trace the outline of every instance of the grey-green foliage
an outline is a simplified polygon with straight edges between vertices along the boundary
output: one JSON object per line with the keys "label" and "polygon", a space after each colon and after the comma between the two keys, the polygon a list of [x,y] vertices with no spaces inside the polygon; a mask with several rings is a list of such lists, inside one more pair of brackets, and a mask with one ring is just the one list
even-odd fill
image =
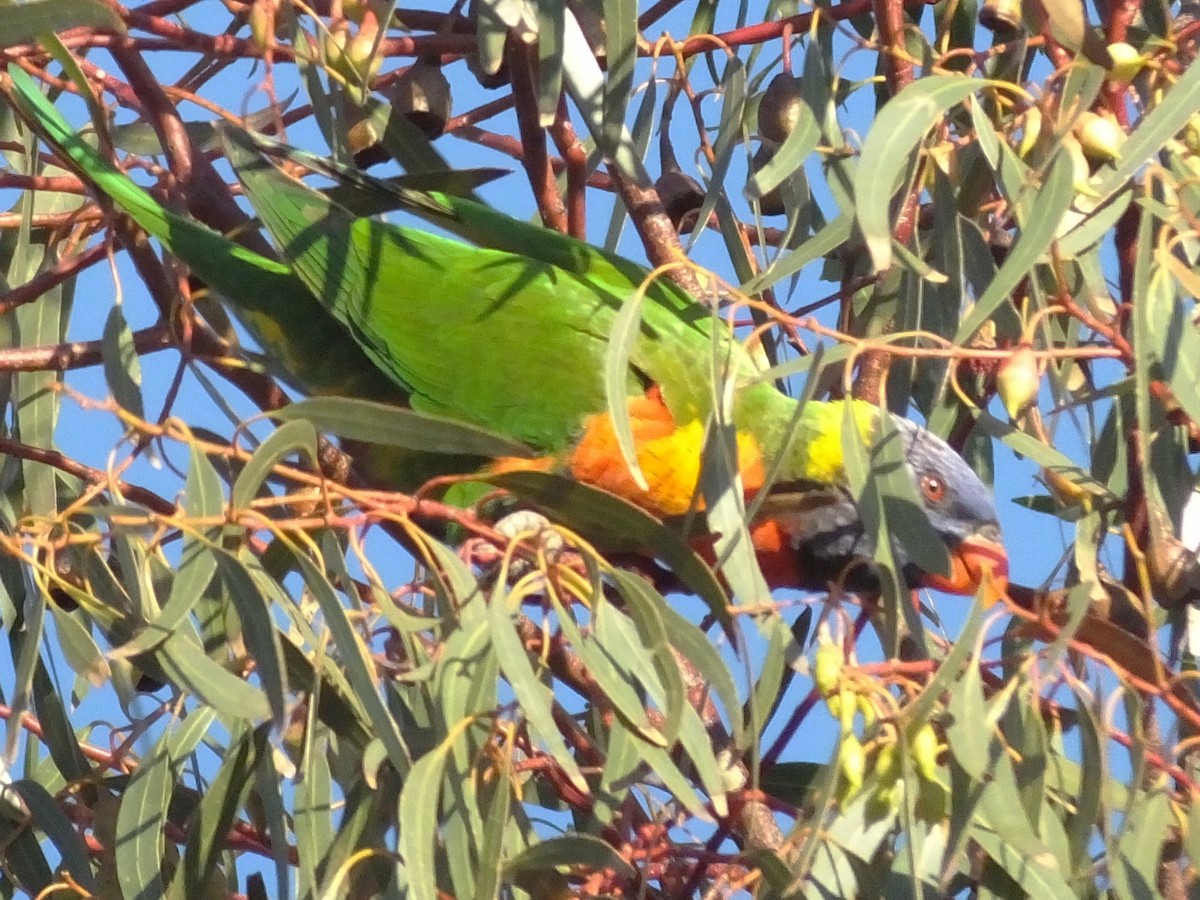
{"label": "grey-green foliage", "polygon": [[[694,256],[759,301],[793,311],[836,294],[796,335],[829,342],[821,356],[792,353],[787,335],[764,340],[762,379],[824,397],[873,348],[896,351],[882,398],[961,442],[981,472],[1014,471],[997,492],[1022,506],[1009,544],[1015,573],[1056,590],[1059,607],[1043,620],[941,602],[946,623],[911,606],[883,547],[885,612],[872,618],[845,595],[767,598],[725,465],[709,465],[704,487],[721,530],[715,562],[696,553],[685,531],[552,473],[516,472],[491,480],[556,521],[566,549],[549,555],[534,533],[509,546],[438,493],[419,499],[343,483],[317,433],[470,461],[523,449],[487,432],[398,408],[404,396],[384,379],[286,266],[229,229],[230,191],[183,174],[153,96],[108,89],[137,75],[90,49],[129,30],[164,85],[175,81],[155,48],[173,43],[206,53],[181,84],[239,116],[246,81],[208,83],[210,62],[255,54],[265,2],[208,22],[122,13],[92,0],[29,0],[0,14],[0,42],[13,66],[0,78],[2,421],[0,481],[0,607],[11,660],[0,686],[8,716],[0,800],[0,893],[31,896],[68,884],[106,898],[249,894],[251,873],[278,896],[681,896],[755,891],[761,896],[1155,897],[1179,880],[1194,894],[1200,818],[1193,803],[1194,647],[1184,647],[1182,680],[1155,656],[1159,624],[1183,624],[1197,592],[1176,527],[1193,488],[1200,380],[1195,298],[1200,291],[1200,81],[1168,4],[1144,4],[1125,38],[1155,59],[1126,87],[1107,77],[1102,42],[1080,3],[1026,5],[1078,59],[1045,78],[1048,44],[993,40],[977,27],[975,3],[907,10],[904,53],[917,63],[912,83],[897,92],[872,15],[794,20],[789,51],[799,93],[796,129],[757,170],[759,96],[778,73],[784,4],[698,3],[636,28],[654,4],[473,3],[479,71],[519,64],[512,34],[540,35],[540,68],[516,100],[524,131],[508,120],[478,120],[463,136],[512,148],[564,105],[580,135],[555,185],[573,203],[615,174],[630,194],[651,187],[656,138],[702,183]],[[330,26],[289,5],[278,16],[276,74],[296,81],[327,144],[335,203],[363,213],[412,207],[420,189],[469,193],[484,180],[447,140],[431,145],[376,92],[363,111],[311,53]],[[988,408],[1003,350],[1028,342],[1046,365],[1033,416],[1011,423]],[[863,516],[878,535],[911,531],[895,512],[894,461],[878,451],[847,460]],[[1075,126],[1129,94],[1127,138],[1113,159],[1080,161]],[[466,19],[436,32],[412,16],[417,39],[441,47],[456,99],[472,95]],[[265,403],[268,374],[321,396],[254,423],[231,382]],[[415,181],[373,181],[352,167],[365,133]],[[184,250],[215,262],[208,284],[181,292]],[[815,687],[813,665],[855,645],[832,686]],[[199,152],[220,152],[216,122],[186,122]],[[664,138],[658,131],[671,90],[651,77],[688,79]],[[221,294],[239,297],[250,354],[221,310]],[[679,40],[680,59],[644,57],[664,26]],[[397,17],[385,73],[412,60]],[[624,565],[650,556],[673,577],[656,585]],[[184,353],[163,370],[151,321]],[[522,151],[546,202],[539,138]],[[101,192],[158,242],[147,253]],[[101,368],[91,383],[64,369],[80,358]],[[86,109],[62,94],[64,84],[101,96]],[[617,203],[607,243],[616,246],[629,211]],[[279,137],[270,108],[245,120]],[[162,402],[176,377],[189,403]],[[761,202],[778,186],[783,219]],[[60,388],[84,386],[86,411]],[[103,269],[111,251],[122,296]],[[741,318],[770,321],[763,304]]]}

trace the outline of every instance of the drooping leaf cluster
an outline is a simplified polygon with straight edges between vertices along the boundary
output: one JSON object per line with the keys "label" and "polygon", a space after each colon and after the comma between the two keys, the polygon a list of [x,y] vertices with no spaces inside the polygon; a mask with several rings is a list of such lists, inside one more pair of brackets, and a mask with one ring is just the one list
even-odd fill
{"label": "drooping leaf cluster", "polygon": [[[1193,453],[1199,446],[1200,73],[1196,22],[1169,4],[994,3],[746,4],[478,0],[445,13],[380,2],[154,2],[124,10],[96,0],[29,0],[0,14],[0,200],[0,403],[0,615],[10,652],[0,671],[6,737],[0,801],[0,891],[33,896],[57,886],[103,896],[1037,896],[1184,896],[1195,889],[1194,735],[1200,726],[1189,621],[1200,611]],[[710,554],[699,521],[664,524],[624,501],[543,471],[477,475],[486,460],[532,452],[508,434],[427,413],[327,311],[341,290],[372,277],[338,237],[291,267],[276,204],[287,202],[287,172],[350,233],[382,234],[362,218],[385,215],[600,282],[625,302],[602,365],[609,399],[624,397],[643,301],[709,303],[714,373],[704,481]],[[1014,579],[1004,608],[903,591],[889,547],[921,531],[887,435],[861,451],[847,422],[848,485],[879,544],[880,595],[769,593],[746,536],[756,506],[737,490],[727,418],[733,389],[723,322],[732,320],[760,379],[813,399],[849,392],[923,420],[995,483]],[[471,384],[506,387],[497,357],[555,352],[552,334],[494,334]],[[577,360],[560,358],[562,381],[511,386],[513,404],[550,408]],[[438,351],[449,321],[406,338]],[[634,456],[623,405],[611,407],[626,459]]]}

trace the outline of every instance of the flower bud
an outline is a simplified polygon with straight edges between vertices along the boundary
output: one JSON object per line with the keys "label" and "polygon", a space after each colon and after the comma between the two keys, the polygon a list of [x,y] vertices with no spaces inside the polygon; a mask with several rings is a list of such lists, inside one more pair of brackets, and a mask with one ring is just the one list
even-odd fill
{"label": "flower bud", "polygon": [[898,749],[898,744],[894,739],[878,745],[874,768],[876,774],[882,784],[890,784],[902,776],[900,755]]}
{"label": "flower bud", "polygon": [[866,756],[863,746],[855,735],[851,733],[843,736],[839,749],[838,768],[841,783],[837,798],[843,805],[855,796],[862,786],[866,770]]}
{"label": "flower bud", "polygon": [[1087,159],[1096,162],[1108,162],[1117,159],[1127,137],[1114,118],[1098,115],[1089,111],[1081,114],[1074,129],[1082,150]]}
{"label": "flower bud", "polygon": [[1141,54],[1131,45],[1125,42],[1114,42],[1107,46],[1113,64],[1109,71],[1109,79],[1120,84],[1129,84],[1145,66],[1148,58]]}
{"label": "flower bud", "polygon": [[1189,119],[1184,128],[1182,136],[1184,143],[1191,152],[1195,154],[1200,154],[1200,114],[1196,114]]}
{"label": "flower bud", "polygon": [[346,45],[349,39],[348,32],[343,28],[327,30],[322,37],[322,48],[325,59],[328,65],[340,71],[344,58]]}
{"label": "flower bud", "polygon": [[842,687],[838,693],[839,707],[839,716],[842,735],[853,734],[854,721],[857,708],[856,695],[849,687]]}
{"label": "flower bud", "polygon": [[1067,134],[1062,139],[1063,151],[1068,153],[1072,161],[1074,169],[1073,186],[1076,191],[1087,196],[1096,196],[1096,192],[1091,186],[1091,176],[1090,165],[1077,138],[1072,134]]}
{"label": "flower bud", "polygon": [[1041,109],[1036,106],[1032,106],[1025,112],[1022,136],[1018,152],[1022,159],[1026,160],[1036,145],[1042,129],[1043,118]]}
{"label": "flower bud", "polygon": [[258,50],[265,54],[273,41],[275,26],[275,0],[255,0],[250,9],[248,18],[251,34],[251,40]]}
{"label": "flower bud", "polygon": [[377,51],[375,35],[361,29],[346,45],[346,58],[353,69],[357,80],[365,82],[373,78],[377,74],[382,62],[382,58]]}
{"label": "flower bud", "polygon": [[866,694],[858,694],[856,705],[858,711],[862,716],[865,729],[874,725],[877,720],[877,714],[876,709],[871,697]]}
{"label": "flower bud", "polygon": [[353,156],[356,165],[364,169],[379,163],[386,162],[390,158],[382,143],[382,135],[376,121],[358,106],[350,106],[347,115],[346,143]]}
{"label": "flower bud", "polygon": [[837,691],[844,662],[844,655],[841,647],[835,643],[829,643],[820,645],[815,656],[813,671],[815,685],[822,696],[828,698]]}
{"label": "flower bud", "polygon": [[939,743],[936,733],[931,725],[927,723],[919,728],[913,735],[910,741],[909,752],[917,772],[924,780],[932,782],[936,780],[938,769],[938,761]]}
{"label": "flower bud", "polygon": [[1038,362],[1031,347],[1026,344],[1020,346],[1002,363],[996,376],[998,392],[1005,408],[1011,418],[1015,420],[1037,396],[1041,375]]}

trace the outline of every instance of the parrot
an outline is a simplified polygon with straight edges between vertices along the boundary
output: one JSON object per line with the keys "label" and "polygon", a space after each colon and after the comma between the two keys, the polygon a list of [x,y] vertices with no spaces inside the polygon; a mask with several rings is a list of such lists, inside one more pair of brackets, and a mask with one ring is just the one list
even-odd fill
{"label": "parrot", "polygon": [[[725,322],[673,282],[570,237],[509,218],[471,200],[435,194],[413,211],[477,244],[352,213],[266,162],[253,160],[225,142],[247,196],[290,265],[374,364],[408,392],[413,409],[478,425],[525,443],[542,454],[532,459],[501,459],[491,471],[552,470],[624,498],[660,518],[679,517],[704,506],[698,496],[707,430],[713,420],[721,380],[732,381],[731,424],[735,433],[737,472],[748,499],[767,487],[767,472],[776,477],[750,533],[769,587],[819,588],[836,579],[848,587],[871,586],[868,561],[876,549],[848,489],[842,436],[848,418],[865,446],[876,438],[884,415],[902,446],[909,483],[949,561],[942,572],[925,569],[897,541],[895,561],[907,584],[972,595],[986,581],[992,601],[1004,591],[1008,564],[992,493],[946,442],[906,419],[855,400],[800,403],[760,376],[760,365]],[[617,415],[607,377],[615,331],[624,327],[630,334]],[[621,318],[634,296],[641,298],[636,317]],[[633,446],[621,448],[621,419]]]}
{"label": "parrot", "polygon": [[264,160],[266,139],[228,128],[222,143],[251,203],[287,264],[257,255],[186,217],[165,209],[78,136],[24,74],[10,69],[17,106],[51,144],[62,148],[91,182],[232,304],[253,336],[311,391],[387,400],[403,397],[415,411],[485,429],[530,448],[531,455],[493,460],[490,472],[554,471],[635,504],[654,516],[668,520],[705,509],[699,486],[707,438],[716,424],[732,428],[739,485],[758,510],[749,531],[768,586],[820,590],[836,579],[852,590],[872,586],[870,562],[879,550],[851,492],[845,434],[869,448],[886,437],[900,442],[906,497],[918,506],[939,555],[912,552],[912,536],[892,542],[896,568],[908,585],[971,595],[984,585],[989,603],[1004,595],[1009,567],[992,494],[950,445],[914,423],[861,401],[799,401],[778,389],[724,320],[669,279],[574,238],[513,219],[474,201],[433,191],[396,189],[397,204],[455,237],[359,215]]}

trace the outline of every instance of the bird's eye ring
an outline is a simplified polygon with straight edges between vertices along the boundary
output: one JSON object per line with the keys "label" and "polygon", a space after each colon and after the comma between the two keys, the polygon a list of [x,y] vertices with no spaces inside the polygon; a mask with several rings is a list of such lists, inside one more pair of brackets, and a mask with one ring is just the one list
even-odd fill
{"label": "bird's eye ring", "polygon": [[945,483],[939,478],[932,475],[923,475],[920,480],[920,484],[922,492],[926,500],[932,503],[940,503],[943,499],[945,495]]}

